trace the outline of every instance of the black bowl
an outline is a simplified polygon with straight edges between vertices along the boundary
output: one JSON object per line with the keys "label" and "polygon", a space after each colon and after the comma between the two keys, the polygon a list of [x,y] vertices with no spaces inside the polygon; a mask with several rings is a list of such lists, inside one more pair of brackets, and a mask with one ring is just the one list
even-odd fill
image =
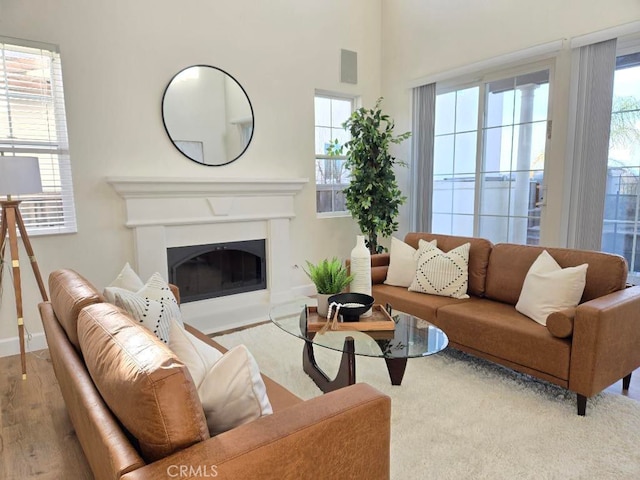
{"label": "black bowl", "polygon": [[[372,296],[360,293],[341,293],[332,296],[327,299],[330,306],[334,302],[343,305],[340,307],[339,314],[341,315],[344,322],[350,322],[359,321],[359,317],[370,309],[374,303],[374,299]],[[335,307],[332,311],[332,316],[335,312]]]}

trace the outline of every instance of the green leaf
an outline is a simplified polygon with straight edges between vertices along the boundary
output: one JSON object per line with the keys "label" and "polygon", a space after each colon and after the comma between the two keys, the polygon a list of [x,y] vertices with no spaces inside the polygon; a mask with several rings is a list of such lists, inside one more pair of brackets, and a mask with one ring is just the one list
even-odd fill
{"label": "green leaf", "polygon": [[409,131],[395,137],[393,131],[395,126],[393,120],[381,110],[382,97],[379,97],[373,109],[361,108],[355,111],[342,126],[351,133],[351,139],[345,143],[347,160],[345,166],[351,170],[351,183],[344,191],[346,205],[362,231],[368,238],[367,243],[372,253],[378,253],[384,250],[378,243],[378,235],[387,236],[392,235],[398,225],[396,220],[400,207],[406,200],[398,187],[394,170],[395,165],[406,167],[406,162],[397,159],[389,153],[390,144],[398,144],[412,136]]}
{"label": "green leaf", "polygon": [[306,260],[307,269],[302,268],[316,286],[317,293],[322,294],[333,294],[342,292],[353,280],[353,276],[348,275],[346,267],[342,263],[337,257],[333,257],[331,260],[325,259],[315,265]]}

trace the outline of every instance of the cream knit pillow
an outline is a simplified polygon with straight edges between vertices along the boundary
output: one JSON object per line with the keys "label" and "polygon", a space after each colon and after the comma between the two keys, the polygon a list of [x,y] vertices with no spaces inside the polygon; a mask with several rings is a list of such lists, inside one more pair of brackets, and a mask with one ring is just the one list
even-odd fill
{"label": "cream knit pillow", "polygon": [[115,302],[115,296],[114,291],[118,288],[134,292],[144,288],[144,283],[137,274],[131,267],[129,263],[127,262],[122,269],[116,278],[104,289],[103,294],[107,302],[114,304]]}
{"label": "cream knit pillow", "polygon": [[[418,251],[411,246],[392,236],[390,250],[390,260],[386,278],[384,284],[395,286],[409,287],[414,279],[416,272],[418,256]],[[437,240],[433,240],[429,242],[420,239],[418,244],[422,245],[422,242],[430,243],[435,246],[437,245]]]}
{"label": "cream knit pillow", "polygon": [[561,268],[549,253],[545,249],[531,266],[526,276],[518,302],[515,306],[516,310],[541,324],[546,325],[547,318],[551,313],[577,306],[582,296],[585,286],[588,263],[573,267]]}

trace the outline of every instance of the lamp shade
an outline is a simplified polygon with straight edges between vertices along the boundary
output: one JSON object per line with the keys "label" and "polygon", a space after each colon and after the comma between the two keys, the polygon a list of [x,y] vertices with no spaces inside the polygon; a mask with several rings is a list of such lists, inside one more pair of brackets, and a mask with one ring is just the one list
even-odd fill
{"label": "lamp shade", "polygon": [[10,156],[0,156],[0,195],[14,195],[42,193],[42,188],[38,157]]}

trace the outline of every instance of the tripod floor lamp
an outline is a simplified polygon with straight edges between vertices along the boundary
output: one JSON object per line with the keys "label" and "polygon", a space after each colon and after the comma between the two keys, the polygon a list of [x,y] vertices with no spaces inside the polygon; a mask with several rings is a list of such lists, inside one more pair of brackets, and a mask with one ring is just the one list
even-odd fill
{"label": "tripod floor lamp", "polygon": [[[30,261],[43,301],[48,301],[47,296],[36,259],[19,208],[20,200],[13,200],[12,195],[36,194],[42,192],[38,157],[32,157],[0,156],[0,196],[6,196],[6,200],[0,200],[2,208],[2,219],[0,229],[0,265],[4,266],[4,258],[7,239],[9,244],[17,318],[22,372],[22,378],[26,380],[26,364],[21,281],[17,231],[19,230],[21,238]],[[0,283],[4,269],[0,268]]]}

